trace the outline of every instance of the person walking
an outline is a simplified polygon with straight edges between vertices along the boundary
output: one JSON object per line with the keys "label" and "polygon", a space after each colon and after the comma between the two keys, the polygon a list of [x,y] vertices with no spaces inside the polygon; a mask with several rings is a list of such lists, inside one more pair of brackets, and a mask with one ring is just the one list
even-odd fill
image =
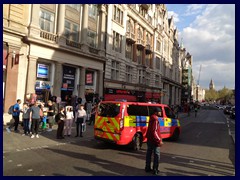
{"label": "person walking", "polygon": [[71,132],[73,120],[74,119],[73,110],[72,106],[67,106],[66,109],[66,118],[65,123],[64,136],[71,136]]}
{"label": "person walking", "polygon": [[[40,110],[39,106],[37,102],[36,101],[32,107],[31,105],[30,112],[31,130],[32,134],[31,138],[35,138],[33,137],[39,138],[38,132],[39,130],[40,114]],[[34,135],[35,132],[35,137]]]}
{"label": "person walking", "polygon": [[[147,138],[147,145],[146,162],[145,171],[147,172],[151,172],[153,169],[153,174],[156,175],[159,173],[158,167],[159,169],[160,152],[160,148],[163,144],[160,131],[160,125],[158,120],[159,119],[157,118],[162,116],[162,112],[160,108],[159,107],[155,107],[157,108],[154,108],[154,113],[151,115],[146,136]],[[151,168],[151,159],[152,153],[154,153],[153,168],[152,170]]]}
{"label": "person walking", "polygon": [[47,115],[49,127],[47,131],[50,132],[52,131],[53,126],[55,123],[54,117],[57,113],[56,104],[54,103],[50,100],[48,102],[48,108]]}
{"label": "person walking", "polygon": [[66,113],[65,115],[64,107],[62,107],[61,106],[60,111],[56,116],[55,118],[58,125],[57,132],[57,139],[64,139],[63,134],[64,126],[64,122],[66,118]]}
{"label": "person walking", "polygon": [[6,128],[7,132],[11,133],[9,132],[11,132],[11,128],[14,127],[14,132],[19,132],[18,128],[19,122],[19,118],[21,110],[20,109],[21,100],[19,99],[18,99],[16,104],[13,106],[13,110],[12,117],[14,121],[14,123],[11,123],[9,127]]}
{"label": "person walking", "polygon": [[30,118],[30,109],[27,103],[23,103],[23,108],[22,113],[23,111],[23,118],[22,116],[23,121],[23,125],[24,133],[21,135],[24,136],[30,134],[29,124]]}
{"label": "person walking", "polygon": [[93,105],[91,113],[90,120],[88,124],[89,125],[91,125],[93,122],[93,126],[95,122],[95,116],[97,109],[97,104],[96,104],[94,105]]}
{"label": "person walking", "polygon": [[80,105],[76,115],[76,136],[74,137],[78,137],[79,135],[79,127],[80,129],[80,137],[83,137],[82,132],[82,127],[84,122],[85,124],[86,120],[86,111],[84,109],[84,105]]}

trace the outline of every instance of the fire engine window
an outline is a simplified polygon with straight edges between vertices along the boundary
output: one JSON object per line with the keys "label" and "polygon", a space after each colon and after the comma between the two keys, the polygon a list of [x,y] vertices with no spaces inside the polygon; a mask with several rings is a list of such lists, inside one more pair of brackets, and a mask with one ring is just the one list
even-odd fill
{"label": "fire engine window", "polygon": [[98,112],[99,116],[108,117],[114,117],[118,115],[120,111],[120,105],[112,103],[104,103],[100,104],[100,105],[98,109]]}
{"label": "fire engine window", "polygon": [[163,117],[163,114],[162,107],[158,106],[154,107],[156,106],[150,106],[148,107],[149,109],[149,113],[151,116],[154,112],[154,109],[157,107],[161,109],[162,113],[161,112],[161,117]]}
{"label": "fire engine window", "polygon": [[175,116],[173,112],[172,112],[170,108],[166,107],[164,107],[166,116],[169,118],[175,118]]}
{"label": "fire engine window", "polygon": [[128,109],[127,107],[128,115],[132,116],[130,115],[137,116],[148,116],[148,111],[147,106],[132,105],[129,105]]}

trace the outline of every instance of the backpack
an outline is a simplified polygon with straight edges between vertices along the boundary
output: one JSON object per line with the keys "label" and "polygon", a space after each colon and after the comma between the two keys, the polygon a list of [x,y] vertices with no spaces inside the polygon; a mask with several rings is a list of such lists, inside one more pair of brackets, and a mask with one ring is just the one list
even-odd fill
{"label": "backpack", "polygon": [[14,111],[14,105],[11,105],[8,110],[8,114],[12,115]]}

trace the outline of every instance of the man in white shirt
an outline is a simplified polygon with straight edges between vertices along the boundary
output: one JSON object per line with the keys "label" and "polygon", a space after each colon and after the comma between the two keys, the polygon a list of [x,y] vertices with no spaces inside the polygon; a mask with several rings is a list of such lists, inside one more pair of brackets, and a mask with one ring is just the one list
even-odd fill
{"label": "man in white shirt", "polygon": [[78,137],[79,135],[79,126],[80,128],[80,137],[83,137],[82,132],[82,126],[84,122],[85,124],[86,120],[86,111],[84,109],[84,105],[81,104],[76,114],[76,131],[77,133],[75,137]]}

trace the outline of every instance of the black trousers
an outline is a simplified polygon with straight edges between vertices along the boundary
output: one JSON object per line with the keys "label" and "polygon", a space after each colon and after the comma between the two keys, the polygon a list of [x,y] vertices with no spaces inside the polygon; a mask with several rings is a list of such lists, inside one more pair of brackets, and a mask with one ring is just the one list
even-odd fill
{"label": "black trousers", "polygon": [[14,127],[14,131],[17,131],[18,130],[19,120],[19,116],[12,116],[14,120],[14,123],[12,124],[10,124],[9,129],[12,129],[10,128]]}
{"label": "black trousers", "polygon": [[62,120],[61,119],[59,123],[58,121],[57,135],[57,138],[59,138],[63,137],[64,121]]}
{"label": "black trousers", "polygon": [[82,136],[82,124],[84,120],[84,118],[77,118],[76,125],[76,133],[77,137],[79,134],[79,127],[80,129],[80,136]]}

